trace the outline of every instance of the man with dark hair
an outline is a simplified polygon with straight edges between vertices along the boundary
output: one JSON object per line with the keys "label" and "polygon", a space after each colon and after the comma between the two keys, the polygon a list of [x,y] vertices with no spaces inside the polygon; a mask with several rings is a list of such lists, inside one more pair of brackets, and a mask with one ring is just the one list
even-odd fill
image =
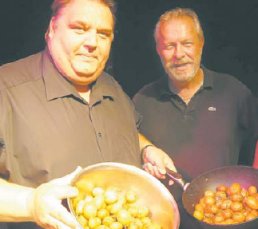
{"label": "man with dark hair", "polygon": [[[150,145],[149,141],[139,134],[136,125],[139,121],[132,103],[115,80],[103,70],[109,56],[114,30],[114,18],[111,1],[97,0],[83,0],[61,1],[56,0],[53,4],[53,12],[46,35],[47,46],[45,51],[0,67],[0,176],[6,179],[0,179],[0,222],[20,222],[16,224],[9,224],[10,228],[37,228],[35,227],[64,229],[71,228],[79,228],[77,223],[60,201],[77,195],[77,189],[70,186],[71,180],[78,171],[64,177],[78,165],[84,167],[95,163],[111,161],[141,166],[141,160],[140,149],[143,149],[143,160],[147,171],[159,178],[164,178],[165,166],[173,168],[173,162],[162,150]],[[20,223],[30,221],[31,223]]]}
{"label": "man with dark hair", "polygon": [[[177,8],[163,13],[156,25],[155,32],[156,50],[161,60],[166,76],[143,87],[134,97],[136,108],[143,117],[139,130],[157,146],[169,153],[177,168],[188,182],[202,173],[213,168],[241,163],[252,165],[254,155],[253,150],[247,150],[247,146],[254,140],[258,118],[257,113],[257,105],[255,105],[255,99],[247,87],[230,75],[218,73],[201,66],[201,59],[204,42],[204,35],[196,13],[190,9]],[[182,191],[177,185],[173,185],[170,190],[179,203],[182,196]],[[193,224],[188,224],[182,213],[181,228],[199,228]]]}

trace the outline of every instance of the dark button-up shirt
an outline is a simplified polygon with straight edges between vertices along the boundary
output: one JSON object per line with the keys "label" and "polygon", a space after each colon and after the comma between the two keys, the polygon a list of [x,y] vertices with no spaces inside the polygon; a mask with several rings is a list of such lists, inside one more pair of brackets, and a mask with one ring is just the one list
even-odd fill
{"label": "dark button-up shirt", "polygon": [[0,72],[0,172],[14,182],[20,184],[34,187],[51,179],[65,175],[73,170],[79,165],[83,167],[92,164],[105,161],[121,162],[140,166],[140,160],[136,114],[130,100],[118,84],[110,75],[103,73],[91,88],[90,103],[85,102],[76,91],[72,84],[65,79],[56,69],[52,63],[47,52],[43,52],[1,67]]}

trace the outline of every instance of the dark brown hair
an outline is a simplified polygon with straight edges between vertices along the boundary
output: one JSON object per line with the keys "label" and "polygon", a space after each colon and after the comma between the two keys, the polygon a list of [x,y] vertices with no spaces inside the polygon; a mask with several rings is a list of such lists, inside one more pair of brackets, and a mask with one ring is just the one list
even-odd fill
{"label": "dark brown hair", "polygon": [[[60,9],[64,7],[74,0],[54,0],[51,6],[52,13],[52,17],[57,15]],[[96,1],[101,3],[107,6],[110,10],[113,16],[115,22],[115,20],[116,6],[114,0],[87,0],[90,1]]]}

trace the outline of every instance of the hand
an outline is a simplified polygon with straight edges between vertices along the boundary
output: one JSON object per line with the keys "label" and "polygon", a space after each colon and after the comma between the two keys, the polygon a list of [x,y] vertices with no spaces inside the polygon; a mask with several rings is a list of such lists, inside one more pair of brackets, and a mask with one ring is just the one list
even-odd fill
{"label": "hand", "polygon": [[62,199],[73,197],[78,195],[78,190],[70,185],[72,180],[75,176],[81,169],[79,166],[75,171],[65,177],[56,179],[49,182],[41,185],[33,191],[33,195],[29,199],[30,208],[34,219],[36,223],[40,226],[44,228],[51,229],[69,229],[71,228],[76,229],[80,228],[79,224],[75,219],[61,203]]}
{"label": "hand", "polygon": [[[153,145],[151,145],[144,149],[143,156],[144,167],[145,171],[158,178],[159,179],[165,179],[166,175],[166,168],[170,168],[169,169],[174,171],[177,172],[177,171],[172,160],[164,151],[159,148],[158,148]],[[171,185],[174,183],[173,180],[169,180],[169,185]]]}

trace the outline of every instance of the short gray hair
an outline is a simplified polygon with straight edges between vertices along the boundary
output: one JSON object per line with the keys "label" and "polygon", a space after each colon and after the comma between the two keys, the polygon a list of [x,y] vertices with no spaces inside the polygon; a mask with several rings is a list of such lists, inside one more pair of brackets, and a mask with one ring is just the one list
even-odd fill
{"label": "short gray hair", "polygon": [[155,41],[157,37],[157,33],[161,24],[174,18],[187,17],[191,18],[195,24],[196,30],[200,39],[203,40],[204,40],[204,36],[203,29],[202,29],[200,21],[197,15],[192,9],[188,8],[176,8],[169,10],[162,14],[159,19],[155,27],[154,35]]}

